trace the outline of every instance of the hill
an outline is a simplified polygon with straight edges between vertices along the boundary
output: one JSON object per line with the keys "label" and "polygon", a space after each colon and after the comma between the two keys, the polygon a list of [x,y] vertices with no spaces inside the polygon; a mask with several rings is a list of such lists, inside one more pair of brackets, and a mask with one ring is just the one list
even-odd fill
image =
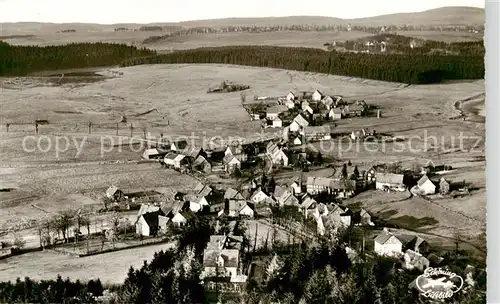
{"label": "hill", "polygon": [[[409,13],[401,13],[354,19],[344,19],[332,17],[320,16],[299,16],[277,17],[245,18],[229,18],[185,21],[176,23],[160,22],[146,24],[151,26],[172,26],[176,25],[188,28],[193,27],[210,27],[217,28],[231,26],[266,26],[277,25],[281,26],[302,25],[315,25],[320,26],[343,25],[372,25],[376,26],[387,25],[401,25],[405,24],[412,25],[484,25],[484,9],[472,7],[441,7],[443,8],[434,9],[421,12]],[[101,24],[75,23],[64,23],[62,24],[52,23],[20,22],[18,23],[0,23],[4,35],[8,33],[14,32],[18,34],[38,32],[53,32],[66,29],[74,29],[78,32],[80,31],[97,32],[108,32],[120,27],[132,29],[146,25],[133,23],[105,25]]]}

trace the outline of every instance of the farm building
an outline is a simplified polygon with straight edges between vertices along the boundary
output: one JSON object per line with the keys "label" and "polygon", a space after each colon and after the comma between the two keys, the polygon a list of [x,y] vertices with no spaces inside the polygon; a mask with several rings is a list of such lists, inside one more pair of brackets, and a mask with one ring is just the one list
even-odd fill
{"label": "farm building", "polygon": [[361,116],[365,113],[366,109],[366,104],[360,103],[361,102],[357,102],[346,106],[346,111],[348,115],[352,117],[355,116]]}
{"label": "farm building", "polygon": [[225,216],[232,217],[244,216],[247,217],[254,217],[254,213],[253,209],[249,206],[245,200],[229,200],[224,209],[219,211],[218,216],[227,215]]}
{"label": "farm building", "polygon": [[348,180],[344,181],[339,179],[319,177],[313,177],[309,176],[307,179],[306,184],[307,193],[312,194],[316,194],[325,192],[336,196],[340,198],[347,198],[352,196],[356,188],[356,181],[352,180]]}
{"label": "farm building", "polygon": [[423,194],[424,195],[434,194],[436,191],[436,187],[433,182],[429,179],[427,175],[424,175],[418,180],[417,185],[419,193]]}
{"label": "farm building", "polygon": [[305,101],[303,101],[301,105],[302,112],[307,115],[309,116],[314,114],[314,111],[310,105],[309,102]]}
{"label": "farm building", "polygon": [[175,214],[171,219],[172,223],[177,224],[175,225],[181,226],[185,225],[190,221],[196,218],[196,216],[193,212],[188,210],[189,211],[182,211]]}
{"label": "farm building", "polygon": [[267,125],[273,128],[281,128],[283,126],[282,121],[279,117],[277,117],[273,119],[268,119],[267,121]]}
{"label": "farm building", "polygon": [[334,104],[334,101],[332,97],[328,96],[325,96],[321,101],[321,103],[325,105],[328,108],[326,109],[330,109]]}
{"label": "farm building", "polygon": [[417,253],[423,254],[427,254],[430,250],[430,246],[424,239],[419,236],[411,235],[402,235],[398,237],[401,241],[403,244],[403,249],[406,250],[411,250]]}
{"label": "farm building", "polygon": [[321,101],[322,99],[325,95],[321,92],[319,90],[315,90],[312,95],[311,98],[314,101]]}
{"label": "farm building", "polygon": [[311,141],[312,140],[330,140],[331,138],[331,132],[330,127],[329,125],[325,125],[323,126],[309,126],[304,128],[304,136],[305,136],[307,140]]}
{"label": "farm building", "polygon": [[383,173],[375,173],[376,189],[380,190],[395,189],[403,189],[405,188],[403,182],[404,176],[403,174]]}
{"label": "farm building", "polygon": [[113,185],[109,187],[106,192],[106,197],[115,201],[120,201],[124,199],[125,197],[125,196],[122,190],[119,189],[115,186]]}
{"label": "farm building", "polygon": [[374,243],[374,250],[378,255],[385,256],[394,257],[398,257],[402,255],[402,247],[403,245],[401,241],[386,228],[375,238]]}
{"label": "farm building", "polygon": [[189,204],[189,210],[190,210],[195,213],[202,211],[204,208],[209,207],[209,203],[208,202],[204,196],[196,195],[188,195],[184,198]]}
{"label": "farm building", "polygon": [[330,192],[333,179],[329,178],[321,177],[316,177],[310,176],[308,177],[307,178],[306,185],[306,189],[307,193],[312,194],[317,194],[323,192]]}
{"label": "farm building", "polygon": [[176,152],[170,152],[165,156],[164,161],[164,163],[168,166],[174,167],[175,168],[179,168],[184,165],[187,164],[187,160],[184,155],[175,153]]}
{"label": "farm building", "polygon": [[158,150],[157,148],[153,148],[149,149],[145,149],[145,150],[142,155],[142,158],[150,160],[153,159],[161,159],[166,153],[166,152]]}
{"label": "farm building", "polygon": [[192,159],[193,160],[195,160],[203,151],[201,147],[197,147],[193,145],[188,145],[178,154],[181,154]]}

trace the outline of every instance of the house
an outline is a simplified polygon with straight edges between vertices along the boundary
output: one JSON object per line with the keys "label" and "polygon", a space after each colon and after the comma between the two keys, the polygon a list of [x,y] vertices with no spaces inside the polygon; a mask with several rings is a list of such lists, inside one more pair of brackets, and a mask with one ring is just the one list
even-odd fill
{"label": "house", "polygon": [[311,98],[314,101],[321,101],[324,96],[324,94],[318,90],[315,90],[312,95]]}
{"label": "house", "polygon": [[398,237],[403,244],[403,250],[408,250],[408,249],[420,254],[425,254],[429,253],[430,249],[430,245],[422,238],[420,236],[408,235],[403,235]]}
{"label": "house", "polygon": [[288,156],[284,153],[283,149],[278,147],[279,146],[271,141],[270,141],[266,147],[266,154],[269,158],[274,166],[288,166]]}
{"label": "house", "polygon": [[106,191],[106,197],[114,201],[120,201],[124,199],[125,197],[124,193],[114,185],[111,185]]}
{"label": "house", "polygon": [[180,212],[185,210],[185,203],[180,201],[169,201],[162,204],[161,203],[160,210],[162,214],[163,215],[172,218],[174,215]]}
{"label": "house", "polygon": [[254,213],[253,209],[249,206],[245,200],[229,200],[224,209],[219,211],[218,216],[227,215],[225,216],[232,217],[244,216],[249,217],[254,217]]}
{"label": "house", "polygon": [[268,122],[268,126],[275,128],[281,128],[282,126],[282,120],[278,117],[277,117],[273,119],[268,119],[267,124]]}
{"label": "house", "polygon": [[202,153],[202,151],[201,147],[197,147],[193,145],[186,145],[186,147],[180,151],[182,152],[178,153],[181,154],[194,160]]}
{"label": "house", "polygon": [[361,130],[352,131],[351,135],[350,136],[352,140],[362,140],[367,136],[369,135],[367,131],[365,129],[361,129]]}
{"label": "house", "polygon": [[398,257],[402,255],[402,242],[385,227],[384,230],[375,238],[374,243],[374,250],[378,255],[385,256],[394,257]]}
{"label": "house", "polygon": [[170,219],[159,212],[161,211],[156,211],[154,212],[150,212],[142,214],[139,216],[135,223],[136,230],[136,234],[144,236],[155,236],[161,233],[166,232],[167,226]]}
{"label": "house", "polygon": [[301,105],[302,111],[304,113],[309,116],[314,114],[314,112],[313,110],[307,101],[303,101]]}
{"label": "house", "polygon": [[352,117],[355,116],[361,116],[365,113],[367,106],[365,102],[363,101],[358,101],[356,102],[347,106],[346,107],[346,111],[348,115]]}
{"label": "house", "polygon": [[176,168],[180,168],[188,162],[184,155],[175,153],[176,152],[170,152],[165,156],[164,161],[164,163],[168,166]]}
{"label": "house", "polygon": [[289,206],[299,206],[299,201],[293,194],[293,189],[291,188],[286,187],[282,186],[276,186],[273,195],[274,199],[277,201],[280,206],[288,205]]}
{"label": "house", "polygon": [[276,106],[269,107],[266,111],[266,118],[270,120],[272,120],[278,118],[279,114],[280,114],[287,111],[288,109],[288,107],[284,105],[274,105]]}
{"label": "house", "polygon": [[223,160],[225,171],[230,173],[235,171],[236,169],[240,169],[241,167],[241,163],[235,156],[231,154],[227,154],[224,158]]}
{"label": "house", "polygon": [[442,195],[446,195],[450,193],[450,182],[449,182],[443,177],[441,177],[439,184],[439,191]]}
{"label": "house", "polygon": [[170,146],[170,150],[178,152],[182,151],[188,144],[186,140],[179,140],[172,142]]}
{"label": "house", "polygon": [[326,109],[330,109],[334,104],[334,101],[332,97],[330,96],[326,96],[321,100],[321,104],[322,103],[328,108]]}
{"label": "house", "polygon": [[420,254],[409,249],[404,253],[403,257],[403,261],[402,265],[404,269],[411,270],[417,269],[422,272],[427,268],[428,268],[430,264],[429,260]]}
{"label": "house", "polygon": [[251,196],[250,199],[251,202],[255,204],[258,204],[266,200],[266,199],[270,197],[259,187],[260,188],[257,188]]}
{"label": "house", "polygon": [[417,185],[417,187],[420,194],[426,195],[433,194],[436,192],[436,187],[432,181],[426,176],[428,175],[424,175],[418,180]]}
{"label": "house", "polygon": [[385,169],[383,165],[374,165],[364,172],[364,177],[367,182],[368,183],[370,184],[375,183],[376,179],[376,173],[382,173],[386,170]]}
{"label": "house", "polygon": [[300,183],[297,181],[291,181],[293,182],[289,185],[292,190],[292,194],[295,195],[300,194],[302,191]]}
{"label": "house", "polygon": [[360,209],[360,210],[354,213],[354,215],[353,220],[356,224],[364,226],[374,226],[374,224],[371,220],[371,215],[364,209]]}
{"label": "house", "polygon": [[297,99],[297,96],[291,91],[286,95],[286,99],[293,102]]}
{"label": "house", "polygon": [[325,228],[334,227],[349,227],[352,221],[352,217],[347,208],[343,208],[335,204],[327,207],[328,212],[324,212],[322,216],[322,223]]}
{"label": "house", "polygon": [[191,195],[184,198],[189,203],[189,205],[188,209],[195,213],[202,211],[204,208],[209,207],[209,203],[208,202],[204,196],[195,195]]}
{"label": "house", "polygon": [[437,164],[431,160],[429,159],[422,167],[421,175],[422,174],[426,174],[430,175],[435,173],[437,172],[451,170],[452,168],[453,167],[442,164]]}
{"label": "house", "polygon": [[206,158],[200,155],[199,155],[192,164],[193,168],[199,171],[206,173],[210,173],[212,168],[211,169],[211,165]]}
{"label": "house", "polygon": [[137,219],[142,215],[148,213],[156,212],[160,211],[160,207],[152,204],[141,204],[140,208],[137,215]]}
{"label": "house", "polygon": [[328,118],[331,120],[338,120],[342,119],[342,110],[339,108],[332,108],[328,113]]}
{"label": "house", "polygon": [[177,213],[171,218],[171,222],[179,226],[181,226],[185,225],[190,221],[196,218],[196,215],[191,211],[182,211]]}
{"label": "house", "polygon": [[302,141],[300,137],[301,136],[295,136],[292,141],[293,144],[297,146],[298,146],[302,145]]}
{"label": "house", "polygon": [[207,249],[213,249],[220,250],[225,249],[228,238],[226,235],[211,235],[208,244],[207,242]]}
{"label": "house", "polygon": [[312,209],[316,207],[317,203],[313,198],[306,194],[303,196],[302,197],[302,201],[300,204],[299,209],[303,211],[305,213],[307,210]]}
{"label": "house", "polygon": [[324,192],[330,192],[331,188],[331,184],[334,180],[330,178],[318,177],[309,176],[308,178],[307,176],[306,187],[306,192],[310,194],[318,194]]}
{"label": "house", "polygon": [[204,278],[209,277],[235,277],[238,275],[239,263],[239,250],[235,249],[208,249],[208,248],[204,250],[203,257],[203,271],[202,275]]}
{"label": "house", "polygon": [[309,125],[309,122],[300,114],[298,114],[293,120],[293,121],[289,126],[290,131],[293,132],[297,132],[301,130]]}
{"label": "house", "polygon": [[161,159],[166,153],[166,152],[158,150],[157,148],[151,148],[149,149],[145,149],[142,155],[142,158],[149,160],[154,159]]}
{"label": "house", "polygon": [[312,194],[317,194],[325,192],[336,196],[340,198],[345,198],[349,197],[353,195],[356,188],[356,181],[352,180],[343,180],[332,178],[317,177],[309,176],[306,182],[306,189],[307,193]]}
{"label": "house", "polygon": [[380,190],[395,189],[403,189],[404,187],[403,181],[404,177],[403,174],[383,173],[377,173],[379,172],[375,173],[376,189]]}
{"label": "house", "polygon": [[304,128],[304,136],[305,136],[307,140],[330,140],[331,138],[331,132],[330,127],[329,125],[325,125],[323,126],[308,126]]}
{"label": "house", "polygon": [[225,192],[224,197],[224,199],[231,200],[244,200],[244,197],[236,190],[232,188],[228,188]]}

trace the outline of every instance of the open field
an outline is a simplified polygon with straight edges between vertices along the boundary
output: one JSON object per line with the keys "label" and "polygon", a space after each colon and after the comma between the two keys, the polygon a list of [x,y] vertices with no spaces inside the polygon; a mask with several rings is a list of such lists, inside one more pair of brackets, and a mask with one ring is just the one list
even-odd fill
{"label": "open field", "polygon": [[174,243],[147,246],[80,258],[50,251],[29,253],[2,260],[0,260],[0,281],[13,281],[18,277],[22,279],[27,276],[31,279],[37,280],[48,279],[56,279],[58,274],[64,278],[69,277],[73,280],[78,279],[82,281],[99,278],[104,283],[118,284],[123,282],[126,277],[129,267],[138,268],[142,266],[144,260],[150,261],[153,257],[154,253],[161,250],[166,250],[173,247]]}
{"label": "open field", "polygon": [[4,39],[5,42],[15,45],[37,45],[41,46],[54,45],[60,45],[69,43],[84,42],[100,42],[123,43],[141,47],[145,47],[162,52],[174,50],[182,50],[203,47],[216,47],[234,45],[265,45],[299,47],[324,48],[323,44],[327,42],[353,40],[372,35],[370,33],[355,31],[335,31],[313,32],[288,31],[255,33],[241,32],[200,34],[185,36],[169,37],[153,43],[142,44],[145,39],[152,36],[161,36],[167,34],[162,32],[115,32],[109,31],[97,32],[54,33],[35,32],[34,36],[16,37],[8,39]]}

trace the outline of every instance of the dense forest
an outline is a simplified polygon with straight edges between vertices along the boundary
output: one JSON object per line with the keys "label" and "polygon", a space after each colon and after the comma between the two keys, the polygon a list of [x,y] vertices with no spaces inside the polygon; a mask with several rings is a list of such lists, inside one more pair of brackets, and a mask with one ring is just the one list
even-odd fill
{"label": "dense forest", "polygon": [[117,65],[125,59],[156,55],[155,51],[149,50],[144,48],[140,49],[122,44],[102,43],[75,43],[66,45],[41,47],[37,46],[14,46],[0,41],[0,76],[24,76],[30,73],[47,70],[67,69]]}
{"label": "dense forest", "polygon": [[414,84],[425,83],[436,83],[445,80],[472,79],[484,79],[484,56],[407,55],[388,55],[328,52],[319,49],[269,46],[228,46],[226,47],[201,48],[175,52],[168,54],[126,60],[120,65],[125,66],[145,64],[200,63],[211,63],[245,65],[276,68],[332,74],[394,82]]}
{"label": "dense forest", "polygon": [[[214,223],[204,219],[198,219],[180,230],[178,247],[173,249],[156,253],[150,263],[146,262],[138,269],[130,268],[124,283],[119,286],[113,286],[108,294],[108,303],[144,303],[161,304],[208,303],[206,299],[214,297],[223,303],[267,304],[272,303],[293,304],[298,303],[351,303],[355,304],[370,303],[394,304],[399,303],[428,303],[411,284],[420,272],[402,270],[398,260],[361,254],[356,260],[346,254],[346,243],[356,247],[361,241],[362,231],[354,227],[344,230],[334,238],[324,238],[319,240],[318,244],[304,243],[293,245],[279,244],[275,247],[252,252],[249,240],[245,238],[241,253],[247,248],[246,254],[242,254],[243,262],[266,256],[270,257],[265,266],[265,274],[257,280],[252,277],[243,291],[236,294],[206,292],[199,278],[202,270],[203,252],[211,234],[215,233]],[[94,303],[103,292],[103,287],[99,281],[91,281],[85,284],[79,282],[63,281],[59,276],[58,280],[35,282],[28,279],[11,283],[0,283],[0,302],[81,303]],[[486,282],[485,272],[479,272],[474,278],[474,285],[468,284],[451,299],[445,302],[462,304],[486,303],[485,294]],[[457,250],[456,252],[451,251],[444,256],[444,263],[453,272],[461,276],[466,265],[473,263],[465,253]],[[233,230],[234,235],[246,235],[246,224],[240,221]],[[222,222],[220,233],[229,233],[228,222]]]}

